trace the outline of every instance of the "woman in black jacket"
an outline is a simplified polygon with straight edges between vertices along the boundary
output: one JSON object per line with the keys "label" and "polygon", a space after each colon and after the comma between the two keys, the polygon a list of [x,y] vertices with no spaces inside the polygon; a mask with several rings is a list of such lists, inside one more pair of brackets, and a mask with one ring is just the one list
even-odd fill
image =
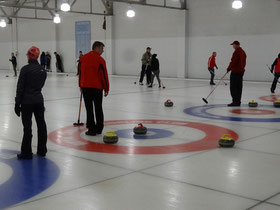
{"label": "woman in black jacket", "polygon": [[157,57],[157,54],[153,54],[152,57],[151,63],[151,67],[152,75],[151,82],[150,86],[147,87],[153,87],[153,85],[154,77],[156,76],[159,86],[160,89],[161,87],[161,81],[159,76],[160,72],[159,65],[159,60],[155,57]]}
{"label": "woman in black jacket", "polygon": [[42,89],[45,83],[46,78],[47,74],[44,68],[39,64],[37,60],[41,51],[36,47],[31,47],[28,51],[27,56],[28,60],[28,64],[21,69],[20,74],[18,81],[15,102],[15,112],[17,116],[21,116],[24,129],[24,133],[21,146],[21,153],[17,155],[18,159],[32,159],[32,148],[31,144],[32,140],[32,115],[34,114],[36,121],[38,130],[38,134],[37,155],[44,157],[47,152],[47,128],[44,116],[45,109],[44,104],[44,99],[42,93]]}

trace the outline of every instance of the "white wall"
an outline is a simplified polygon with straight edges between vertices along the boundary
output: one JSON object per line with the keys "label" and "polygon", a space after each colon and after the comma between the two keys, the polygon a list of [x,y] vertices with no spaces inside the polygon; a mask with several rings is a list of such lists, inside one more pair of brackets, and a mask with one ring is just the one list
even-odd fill
{"label": "white wall", "polygon": [[[244,6],[242,10],[233,10],[231,7],[232,0],[188,0],[189,14],[189,55],[188,76],[191,78],[209,78],[209,74],[207,70],[207,61],[213,50],[218,52],[217,61],[219,68],[224,72],[230,61],[233,50],[229,44],[235,40],[239,40],[241,44],[248,56],[245,77],[246,80],[261,81],[271,81],[271,76],[266,67],[266,63],[271,64],[274,60],[280,51],[280,3],[275,0],[243,0]],[[217,74],[223,74],[218,71]]]}
{"label": "white wall", "polygon": [[[248,62],[244,79],[256,81],[268,81],[272,79],[266,68],[266,63],[271,64],[280,51],[280,2],[275,0],[243,0],[245,6],[240,10],[233,10],[231,6],[232,0],[188,0],[188,11],[184,11],[133,5],[136,12],[136,17],[132,19],[127,18],[125,14],[129,5],[121,3],[114,3],[114,17],[107,17],[107,31],[102,30],[103,16],[71,14],[61,13],[63,23],[56,25],[49,21],[42,21],[19,19],[17,26],[14,20],[13,31],[10,24],[7,28],[0,28],[0,69],[6,69],[10,68],[9,60],[11,51],[19,50],[19,65],[24,65],[26,61],[25,53],[30,45],[36,45],[42,50],[49,50],[52,54],[54,68],[55,60],[52,52],[57,51],[62,55],[66,72],[75,72],[75,21],[91,20],[92,42],[96,40],[104,41],[106,46],[104,56],[108,64],[108,69],[110,73],[122,75],[138,75],[141,65],[141,57],[147,46],[153,47],[152,53],[157,53],[161,66],[161,75],[167,77],[210,78],[207,69],[207,61],[213,50],[218,52],[217,62],[220,69],[217,73],[217,79],[222,75],[229,63],[233,50],[229,44],[235,40],[239,40],[248,56]],[[74,9],[88,11],[87,1],[77,3]],[[100,2],[94,6],[94,12],[99,12],[104,10],[103,6]],[[49,12],[45,11],[37,15],[41,17],[47,17]],[[26,15],[22,9],[20,15]],[[16,37],[16,28],[18,37]]]}
{"label": "white wall", "polygon": [[5,28],[1,28],[0,26],[0,70],[7,70],[9,69],[11,65],[9,61],[10,57],[11,57],[12,47],[12,42],[11,29],[12,31],[11,25],[9,25]]}
{"label": "white wall", "polygon": [[[32,46],[37,46],[42,51],[50,51],[52,58],[52,69],[55,70],[55,57],[53,53],[56,51],[60,54],[63,60],[64,68],[65,72],[76,72],[75,43],[75,21],[91,21],[91,44],[96,40],[104,42],[106,46],[103,56],[107,60],[108,72],[112,73],[112,44],[111,17],[107,17],[107,30],[105,31],[101,28],[104,20],[103,16],[76,14],[69,14],[61,12],[60,15],[62,20],[61,24],[55,24],[51,21],[45,20],[17,19],[13,19],[13,25],[9,25],[5,28],[0,28],[0,69],[11,69],[9,60],[11,51],[18,51],[18,60],[19,68],[26,64],[26,51]],[[74,8],[75,10],[90,11],[88,1],[76,3]],[[102,3],[98,1],[93,3],[93,12],[99,12],[104,10]],[[19,16],[32,16],[29,10],[20,9]],[[47,11],[38,11],[38,17],[51,18]],[[54,7],[54,5],[50,5],[50,7]]]}
{"label": "white wall", "polygon": [[103,16],[83,15],[71,14],[67,15],[65,14],[62,19],[63,23],[56,26],[56,41],[57,52],[62,56],[65,72],[76,72],[75,46],[75,21],[91,21],[91,43],[97,40],[101,41],[105,44],[105,48],[103,56],[107,60],[108,73],[112,74],[112,46],[111,41],[112,43],[111,32],[111,17],[106,18],[107,29],[106,31],[102,29],[104,18]]}
{"label": "white wall", "polygon": [[149,45],[152,49],[152,53],[158,54],[158,58],[160,61],[161,75],[168,77],[185,77],[185,27],[186,11],[173,10],[169,9],[155,8],[140,6],[133,6],[136,13],[135,18],[130,19],[126,17],[126,12],[128,8],[128,4],[116,3],[114,5],[113,29],[114,45],[114,73],[121,75],[135,75],[139,74],[141,67],[141,57]]}
{"label": "white wall", "polygon": [[[41,52],[44,51],[44,52],[48,51],[51,55],[52,57],[51,66],[52,64],[52,69],[55,69],[55,62],[53,52],[54,52],[56,48],[55,33],[55,26],[52,22],[48,21],[47,21],[19,19],[17,20],[18,40],[18,63],[19,67],[21,67],[27,64],[27,60],[26,55],[27,51],[31,46],[35,46],[39,48]],[[14,24],[16,24],[16,21],[14,21]],[[38,61],[40,62],[39,58]]]}

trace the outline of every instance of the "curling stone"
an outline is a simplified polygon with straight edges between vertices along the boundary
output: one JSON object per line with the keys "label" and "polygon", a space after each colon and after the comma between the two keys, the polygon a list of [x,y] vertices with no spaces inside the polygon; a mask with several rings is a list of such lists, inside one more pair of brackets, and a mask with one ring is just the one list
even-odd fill
{"label": "curling stone", "polygon": [[252,107],[257,107],[258,105],[258,103],[253,100],[247,104],[249,105],[247,106]]}
{"label": "curling stone", "polygon": [[165,107],[173,107],[173,102],[169,99],[164,103]]}
{"label": "curling stone", "polygon": [[139,134],[142,135],[147,133],[147,128],[142,125],[144,124],[140,123],[139,122],[138,126],[136,126],[133,130],[133,131],[135,134]]}
{"label": "curling stone", "polygon": [[274,107],[280,108],[280,100],[276,100],[275,102],[274,100]]}
{"label": "curling stone", "polygon": [[235,141],[234,140],[231,136],[230,134],[227,134],[223,136],[219,141],[220,148],[221,147],[229,147],[227,148],[232,147],[235,145]]}
{"label": "curling stone", "polygon": [[106,132],[106,133],[103,138],[104,143],[109,144],[114,144],[118,142],[118,136],[113,132]]}
{"label": "curling stone", "polygon": [[9,75],[6,75],[6,77],[9,77]]}

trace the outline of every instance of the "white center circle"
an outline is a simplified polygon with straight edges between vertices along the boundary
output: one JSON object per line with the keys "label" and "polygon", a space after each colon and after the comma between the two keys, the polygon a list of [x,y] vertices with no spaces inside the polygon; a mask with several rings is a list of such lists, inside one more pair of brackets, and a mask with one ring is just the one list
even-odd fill
{"label": "white center circle", "polygon": [[13,172],[12,168],[8,165],[1,162],[0,163],[0,169],[1,173],[0,180],[0,185],[2,185],[4,183],[12,176]]}

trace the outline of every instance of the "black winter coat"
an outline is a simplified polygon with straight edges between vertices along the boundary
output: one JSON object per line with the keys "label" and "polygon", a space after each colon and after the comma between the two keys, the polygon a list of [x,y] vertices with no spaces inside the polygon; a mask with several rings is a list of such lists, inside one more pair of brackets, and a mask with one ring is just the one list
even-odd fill
{"label": "black winter coat", "polygon": [[159,70],[159,60],[157,58],[153,57],[151,61],[151,71],[155,71]]}
{"label": "black winter coat", "polygon": [[46,80],[47,74],[44,68],[40,65],[39,64],[37,60],[29,60],[29,64],[21,68],[20,74],[17,85],[16,97],[15,100],[16,104],[39,104],[44,102],[43,96],[41,92]]}

